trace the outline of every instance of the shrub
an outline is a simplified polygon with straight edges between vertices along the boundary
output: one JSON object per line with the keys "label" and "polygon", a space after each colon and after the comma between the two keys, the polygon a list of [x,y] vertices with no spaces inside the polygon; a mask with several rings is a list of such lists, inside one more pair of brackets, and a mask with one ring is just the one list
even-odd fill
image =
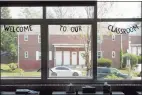
{"label": "shrub", "polygon": [[97,60],[98,66],[103,67],[111,67],[112,61],[109,59],[103,58],[101,58]]}
{"label": "shrub", "polygon": [[133,72],[132,75],[134,77],[138,77],[139,73],[140,72]]}
{"label": "shrub", "polygon": [[125,68],[126,67],[127,59],[128,57],[130,60],[131,68],[135,67],[138,62],[138,59],[136,55],[127,53],[125,55],[124,53],[123,60],[123,67]]}
{"label": "shrub", "polygon": [[137,56],[138,60],[138,63],[142,64],[142,60],[141,56]]}
{"label": "shrub", "polygon": [[25,71],[19,68],[16,69],[11,72],[16,73],[23,73]]}
{"label": "shrub", "polygon": [[124,78],[118,77],[114,74],[110,74],[112,75],[108,75],[104,78],[107,79],[115,79],[115,80],[119,79],[123,79]]}
{"label": "shrub", "polygon": [[12,71],[18,68],[18,65],[15,63],[9,63],[8,65],[11,69]]}

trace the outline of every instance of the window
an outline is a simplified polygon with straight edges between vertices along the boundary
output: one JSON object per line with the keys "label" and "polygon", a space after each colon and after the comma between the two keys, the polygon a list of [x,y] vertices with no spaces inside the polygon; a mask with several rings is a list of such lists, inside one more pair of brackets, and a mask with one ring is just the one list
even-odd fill
{"label": "window", "polygon": [[49,51],[49,60],[52,60],[52,51]]}
{"label": "window", "polygon": [[132,47],[132,54],[138,55],[137,54],[137,47]]}
{"label": "window", "polygon": [[97,14],[98,18],[141,18],[141,3],[139,2],[98,2],[97,6],[98,5],[97,9],[98,8]]}
{"label": "window", "polygon": [[[54,2],[56,3],[48,2],[40,3],[37,6],[37,2],[35,3],[25,2],[22,4],[14,2],[12,3],[10,2],[6,3],[0,2],[1,12],[1,42],[1,50],[8,55],[8,62],[6,59],[4,63],[1,62],[0,70],[2,70],[1,74],[2,82],[3,84],[18,83],[16,84],[29,83],[49,83],[53,84],[68,83],[102,83],[105,81],[112,83],[133,83],[140,83],[140,78],[137,76],[135,71],[129,67],[124,66],[128,63],[126,58],[129,56],[137,55],[141,50],[137,48],[138,43],[141,48],[141,40],[136,37],[131,39],[130,46],[136,46],[136,49],[132,49],[133,53],[126,50],[130,51],[129,44],[129,37],[133,33],[138,34],[141,39],[141,2],[101,2],[91,1],[84,2],[80,1],[76,2],[68,2],[70,3],[64,2]],[[18,67],[13,71],[6,63],[14,63]],[[25,51],[29,52],[28,58],[25,58]],[[118,73],[112,74],[113,69],[120,72]],[[54,69],[59,66],[67,68],[60,68],[60,70]],[[112,51],[115,51],[114,55],[112,59]],[[123,51],[123,55],[120,54],[121,49]],[[16,72],[19,68],[20,72]],[[4,70],[6,66],[8,69]],[[2,7],[6,5],[8,7]],[[29,35],[26,37],[23,35]],[[25,24],[27,26],[24,28]]]}
{"label": "window", "polygon": [[56,70],[70,70],[68,68],[64,67],[57,67]]}
{"label": "window", "polygon": [[24,41],[28,41],[28,35],[24,35]]}
{"label": "window", "polygon": [[97,58],[102,58],[102,51],[98,51],[97,54]]}
{"label": "window", "polygon": [[[100,51],[100,50],[104,51],[103,54],[103,58],[97,60],[98,64],[98,67],[96,68],[102,67],[100,68],[105,68],[109,66],[108,70],[109,69],[116,74],[108,73],[110,74],[104,74],[104,76],[99,73],[97,73],[98,79],[107,80],[138,80],[142,79],[137,77],[138,76],[134,76],[134,73],[136,73],[136,71],[130,68],[131,66],[135,68],[136,68],[135,66],[131,65],[133,61],[129,61],[128,60],[129,57],[130,57],[130,60],[134,60],[136,57],[133,58],[129,56],[138,56],[138,52],[140,52],[140,48],[138,50],[138,46],[140,47],[141,45],[141,35],[136,35],[134,36],[128,35],[134,32],[141,31],[141,24],[142,23],[133,21],[129,22],[125,21],[122,20],[122,22],[118,21],[115,22],[115,19],[114,21],[98,22],[98,35],[101,34],[103,35],[103,39],[104,39],[102,44],[97,44],[97,50]],[[114,34],[115,36],[114,38],[118,37],[117,38],[116,40],[115,38],[115,44],[112,40]],[[101,52],[98,52],[98,58],[100,58]],[[113,34],[110,37],[109,32]],[[126,29],[126,31],[120,31],[124,29]],[[127,65],[130,62],[130,64],[128,67]],[[122,49],[123,53],[120,53]],[[115,78],[111,76],[115,76],[117,78]],[[137,64],[137,62],[133,62],[136,64]],[[123,65],[122,67],[121,65],[123,62]],[[132,52],[128,52],[131,51],[132,49]],[[131,39],[128,38],[132,37],[131,38]],[[131,42],[131,43],[128,42],[132,41]],[[111,24],[111,28],[110,26]],[[126,64],[125,66],[124,64]],[[130,71],[131,69],[131,73]],[[122,33],[124,34],[121,34]]]}
{"label": "window", "polygon": [[[67,72],[61,73],[60,72],[56,72],[58,78],[62,77],[67,78],[72,78],[83,77],[83,78],[87,77],[92,78],[91,74],[90,76],[88,76],[86,75],[86,71],[87,65],[86,67],[85,62],[88,64],[90,64],[91,60],[91,25],[85,25],[71,24],[65,25],[61,24],[63,25],[50,25],[48,26],[49,40],[49,57],[50,57],[50,51],[52,51],[52,56],[53,58],[49,58],[49,64],[48,63],[49,68],[53,68],[57,66],[69,67],[72,69]],[[52,73],[49,72],[49,78],[52,77]],[[82,72],[85,72],[83,76],[82,73]],[[88,45],[87,42],[87,41],[89,41]],[[64,68],[61,69],[65,70]],[[77,72],[73,71],[76,70]],[[69,74],[64,74],[67,73]],[[87,35],[89,36],[86,36]],[[55,65],[52,65],[53,64]]]}
{"label": "window", "polygon": [[[40,67],[41,60],[36,60],[36,50],[40,52],[41,45],[37,43],[37,34],[40,34],[40,25],[28,25],[24,24],[24,25],[19,24],[15,25],[9,24],[11,25],[1,25],[1,42],[4,43],[2,47],[4,49],[1,49],[9,54],[6,54],[6,55],[8,59],[4,59],[3,63],[1,63],[1,69],[5,70],[6,71],[2,72],[1,73],[1,78],[4,79],[25,79],[29,78],[33,79],[40,78],[41,74],[41,72],[37,70],[39,70],[41,66]],[[8,64],[10,64],[19,67],[12,70],[12,69],[5,69],[5,67],[9,68],[9,65]],[[18,69],[22,69],[21,70],[20,72],[16,72],[14,71]],[[19,30],[20,28],[22,31],[23,32],[18,32]],[[40,56],[42,55],[38,54],[40,55],[39,58],[39,59],[41,58]],[[14,31],[16,32],[11,32]],[[4,63],[9,63],[7,64]],[[30,41],[29,39],[30,37]],[[25,42],[26,41],[28,42]],[[6,43],[8,44],[5,44]]]}
{"label": "window", "polygon": [[141,56],[141,47],[138,47],[138,55]]}
{"label": "window", "polygon": [[112,58],[115,58],[115,51],[112,51]]}
{"label": "window", "polygon": [[41,60],[41,52],[37,51],[36,52],[36,60]]}
{"label": "window", "polygon": [[[41,19],[43,14],[42,11],[42,7],[2,7],[1,10],[2,15],[1,18],[4,19]],[[7,11],[8,14],[11,14],[9,15],[5,15]]]}
{"label": "window", "polygon": [[28,51],[25,51],[24,55],[26,59],[27,57],[28,59]]}
{"label": "window", "polygon": [[113,33],[112,37],[112,41],[115,41],[115,35]]}
{"label": "window", "polygon": [[46,7],[46,18],[49,19],[54,19],[52,18],[57,19],[78,19],[89,18],[93,18],[94,14],[93,16],[94,11],[94,7],[92,6],[80,6],[82,7],[76,6],[73,6],[69,7]]}

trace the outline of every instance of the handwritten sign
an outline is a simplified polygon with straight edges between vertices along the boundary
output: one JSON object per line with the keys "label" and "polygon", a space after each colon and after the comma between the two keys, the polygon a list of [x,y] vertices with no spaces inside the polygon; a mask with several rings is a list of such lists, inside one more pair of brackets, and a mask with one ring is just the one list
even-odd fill
{"label": "handwritten sign", "polygon": [[4,29],[5,31],[16,32],[21,32],[32,31],[31,25],[25,26],[14,26],[10,25],[12,26],[8,25],[4,25]]}
{"label": "handwritten sign", "polygon": [[68,28],[68,27],[61,25],[60,26],[60,31],[67,32],[69,30],[72,32],[77,32],[82,31],[82,27],[80,26],[73,26]]}
{"label": "handwritten sign", "polygon": [[108,27],[108,31],[109,30],[112,32],[114,32],[118,34],[128,34],[128,33],[136,31],[138,29],[139,29],[138,25],[135,25],[131,27],[127,28],[119,28],[112,25],[109,25]]}

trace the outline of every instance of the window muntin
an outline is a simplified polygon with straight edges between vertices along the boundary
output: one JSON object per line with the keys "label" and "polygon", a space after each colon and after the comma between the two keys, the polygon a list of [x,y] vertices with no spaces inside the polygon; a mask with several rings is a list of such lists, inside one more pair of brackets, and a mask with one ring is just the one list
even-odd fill
{"label": "window muntin", "polygon": [[[40,68],[41,64],[41,60],[36,60],[36,51],[39,51],[40,53],[40,49],[41,47],[39,43],[37,43],[38,40],[37,35],[41,34],[40,33],[40,26],[38,25],[31,25],[32,31],[29,31],[31,30],[27,28],[26,30],[21,32],[17,32],[18,31],[14,30],[15,32],[12,32],[10,28],[12,27],[12,28],[16,29],[18,27],[30,26],[28,25],[6,25],[4,29],[4,25],[1,25],[1,42],[4,43],[1,47],[2,47],[1,51],[7,52],[7,56],[1,56],[2,59],[3,57],[3,64],[1,61],[1,70],[2,68],[3,72],[1,72],[1,78],[4,79],[15,79],[32,78],[40,78],[41,74],[41,72],[37,72]],[[25,35],[29,36],[28,37],[28,41],[24,41]],[[9,67],[12,65],[16,67],[13,68]],[[7,57],[8,57],[8,60],[4,59]],[[6,26],[8,30],[5,30]],[[9,69],[5,69],[6,66]],[[8,44],[5,44],[6,43]]]}
{"label": "window muntin", "polygon": [[[2,14],[1,19],[40,19],[43,17],[42,14],[43,16],[42,7],[1,7],[1,12]],[[7,13],[11,15],[7,16]]]}
{"label": "window muntin", "polygon": [[94,11],[94,7],[92,6],[80,6],[82,7],[78,6],[72,6],[70,7],[46,7],[46,18],[49,19],[78,19],[89,18],[93,18],[94,14],[93,15]]}
{"label": "window muntin", "polygon": [[28,51],[25,51],[24,55],[26,59],[27,57],[28,59]]}
{"label": "window muntin", "polygon": [[[49,51],[52,51],[52,54],[54,54],[52,60],[50,60],[48,61],[51,67],[48,68],[52,68],[51,69],[58,66],[62,66],[67,68],[71,68],[72,69],[67,72],[70,74],[64,74],[60,75],[61,73],[55,71],[54,71],[57,75],[58,78],[62,77],[67,78],[77,78],[73,76],[82,77],[87,77],[86,74],[87,71],[86,70],[87,66],[86,68],[85,62],[90,62],[87,64],[92,64],[90,63],[91,61],[91,25],[49,25],[48,28],[49,47]],[[53,74],[49,72],[49,77],[54,77],[51,75]],[[53,60],[54,58],[54,62],[53,64]],[[88,39],[88,44],[87,42]],[[83,76],[81,75],[84,74]],[[58,74],[59,73],[59,77]]]}
{"label": "window muntin", "polygon": [[[97,45],[97,49],[98,51],[102,50],[103,51],[103,55],[102,59],[98,59],[97,61],[98,65],[97,69],[99,67],[105,68],[103,67],[106,67],[111,70],[116,70],[120,72],[113,74],[107,74],[104,76],[99,73],[101,71],[97,72],[97,74],[98,78],[96,79],[109,80],[139,80],[142,78],[134,75],[136,74],[134,73],[138,73],[129,67],[137,68],[132,64],[137,64],[137,61],[136,63],[132,63],[132,58],[130,62],[131,66],[126,64],[129,64],[129,61],[127,61],[127,56],[135,56],[136,59],[138,55],[138,46],[141,47],[141,36],[139,32],[141,32],[141,23],[139,22],[98,22],[98,32],[96,33],[100,34],[97,36],[103,36],[103,40],[101,44],[99,42]],[[137,27],[128,33],[118,34],[120,33],[116,32],[118,28],[122,28],[121,29],[125,28],[129,28],[136,25],[139,27]],[[108,28],[109,25],[111,25],[113,26],[113,30],[116,30],[112,32],[111,29]],[[115,35],[115,43],[112,40],[112,35]],[[139,35],[131,35],[131,33],[139,33]],[[112,66],[106,65],[105,65],[108,61],[108,65],[110,61],[111,65]],[[123,51],[122,55],[120,55],[120,51],[122,50]],[[122,65],[121,69],[120,70],[121,63]],[[131,43],[128,42],[132,41],[131,42]],[[105,64],[104,65],[100,65],[103,64]],[[114,57],[113,55],[114,53]],[[122,62],[121,60],[122,58]],[[123,69],[124,68],[126,69]]]}
{"label": "window muntin", "polygon": [[141,18],[141,2],[98,2],[97,5],[97,10],[98,8],[97,13],[97,17],[100,18]]}

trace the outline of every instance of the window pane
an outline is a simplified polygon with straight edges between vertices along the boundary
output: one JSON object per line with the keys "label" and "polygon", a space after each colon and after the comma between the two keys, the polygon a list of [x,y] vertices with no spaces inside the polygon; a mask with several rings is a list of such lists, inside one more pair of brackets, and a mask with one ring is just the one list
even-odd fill
{"label": "window pane", "polygon": [[141,18],[141,2],[98,2],[97,11],[98,18]]}
{"label": "window pane", "polygon": [[57,19],[65,19],[70,18],[71,19],[76,18],[80,19],[78,18],[93,18],[94,9],[93,6],[88,6],[78,7],[74,6],[72,7],[47,7],[46,10],[46,18],[49,19],[54,19],[52,18]]}
{"label": "window pane", "polygon": [[[91,53],[91,25],[50,25],[48,26],[49,40],[49,52],[52,51],[52,57],[54,57],[50,60],[49,61],[49,68],[54,72],[49,71],[49,77],[67,77],[65,78],[74,77],[88,77],[86,76],[92,77],[92,70]],[[56,67],[60,67],[58,66],[63,67],[62,70],[58,71],[54,68]],[[87,68],[89,69],[88,72],[88,76],[87,73]],[[66,69],[63,69],[64,68]]]}
{"label": "window pane", "polygon": [[42,7],[1,7],[1,18],[4,19],[41,19],[43,14],[42,9]]}
{"label": "window pane", "polygon": [[[100,51],[104,52],[102,58],[98,58],[97,61],[98,66],[97,69],[98,70],[97,75],[98,80],[102,79],[103,80],[139,80],[142,78],[140,77],[141,65],[137,63],[139,63],[142,62],[137,59],[139,55],[140,50],[141,46],[141,23],[139,22],[98,22],[97,24],[98,30],[97,31],[98,36],[103,37],[102,41],[97,43],[97,51]],[[112,39],[112,35],[115,35],[115,39],[113,42]],[[106,72],[105,70],[107,69],[111,71],[110,72]],[[99,57],[99,52],[98,53],[98,55]],[[122,33],[124,34],[119,34]],[[114,71],[115,69],[115,73]],[[138,35],[135,35],[136,34]]]}
{"label": "window pane", "polygon": [[[40,77],[41,75],[41,73],[39,69],[41,68],[41,60],[36,58],[37,54],[36,51],[40,52],[41,45],[42,44],[38,43],[38,36],[40,33],[40,25],[1,25],[1,63],[1,77],[4,78],[19,78],[32,77]],[[24,41],[24,35],[28,35],[28,41]],[[37,55],[40,56],[40,54]]]}

